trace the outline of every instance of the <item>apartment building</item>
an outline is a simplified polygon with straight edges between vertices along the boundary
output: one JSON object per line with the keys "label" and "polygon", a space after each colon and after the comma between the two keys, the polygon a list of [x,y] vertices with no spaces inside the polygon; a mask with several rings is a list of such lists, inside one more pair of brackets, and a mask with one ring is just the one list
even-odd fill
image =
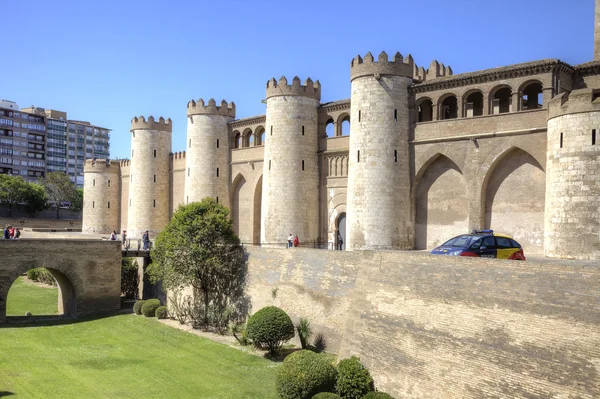
{"label": "apartment building", "polygon": [[83,187],[83,168],[86,158],[110,158],[109,148],[110,130],[84,121],[68,120],[66,112],[38,107],[32,107],[20,109],[15,102],[0,99],[0,173],[20,175],[31,181],[43,176],[50,172],[62,172],[68,174],[72,181],[79,187]]}

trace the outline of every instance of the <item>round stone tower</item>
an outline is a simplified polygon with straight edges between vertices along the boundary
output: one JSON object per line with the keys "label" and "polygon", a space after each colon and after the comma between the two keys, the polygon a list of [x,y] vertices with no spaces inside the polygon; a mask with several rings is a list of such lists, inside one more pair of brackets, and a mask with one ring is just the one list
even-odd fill
{"label": "round stone tower", "polygon": [[404,58],[398,52],[390,62],[386,53],[382,52],[376,62],[370,52],[362,59],[359,55],[351,62],[351,111],[348,180],[347,203],[347,236],[346,245],[349,250],[372,249],[412,249],[414,244],[414,224],[412,218],[408,138],[409,134],[409,98],[408,87],[412,84],[414,64],[411,56]]}
{"label": "round stone tower", "polygon": [[89,234],[110,234],[113,230],[120,231],[121,188],[120,169],[120,165],[118,161],[112,161],[104,159],[89,159],[85,161],[84,172],[84,188],[83,209],[82,232]]}
{"label": "round stone tower", "polygon": [[128,214],[128,233],[131,238],[140,238],[147,229],[152,238],[159,232],[168,224],[170,215],[169,208],[170,172],[170,153],[172,145],[172,124],[170,119],[159,118],[157,123],[151,115],[147,120],[143,116],[133,118],[131,124],[132,139],[131,144],[132,151],[131,155],[129,193]]}
{"label": "round stone tower", "polygon": [[287,238],[290,232],[298,236],[301,243],[314,241],[319,238],[319,217],[318,210],[319,192],[318,187],[319,181],[317,152],[318,148],[318,138],[317,129],[321,90],[319,82],[314,83],[309,77],[303,86],[298,77],[293,78],[291,86],[283,76],[279,81],[271,80],[267,82],[266,95],[267,106],[266,115],[266,132],[265,137],[261,218],[261,243],[265,245],[275,245],[287,242]]}
{"label": "round stone tower", "polygon": [[547,145],[544,252],[548,257],[578,259],[600,259],[600,98],[589,88],[560,94],[549,102]]}
{"label": "round stone tower", "polygon": [[235,105],[232,101],[229,105],[224,99],[218,107],[214,99],[210,99],[207,106],[201,98],[198,102],[192,101],[188,102],[187,107],[188,122],[187,127],[187,146],[184,203],[199,201],[205,197],[215,198],[221,204],[229,208],[229,151],[228,128],[227,124],[235,118]]}

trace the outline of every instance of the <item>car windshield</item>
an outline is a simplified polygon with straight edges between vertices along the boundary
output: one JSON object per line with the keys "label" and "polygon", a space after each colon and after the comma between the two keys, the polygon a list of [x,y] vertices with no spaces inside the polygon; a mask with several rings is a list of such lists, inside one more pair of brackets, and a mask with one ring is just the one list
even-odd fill
{"label": "car windshield", "polygon": [[463,235],[461,236],[455,237],[441,245],[443,246],[456,247],[460,247],[462,248],[471,246],[473,243],[481,238],[480,236]]}

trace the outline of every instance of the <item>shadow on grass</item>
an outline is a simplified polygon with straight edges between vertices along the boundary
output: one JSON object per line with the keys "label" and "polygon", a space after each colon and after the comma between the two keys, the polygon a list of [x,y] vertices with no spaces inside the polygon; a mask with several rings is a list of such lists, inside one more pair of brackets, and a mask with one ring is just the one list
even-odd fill
{"label": "shadow on grass", "polygon": [[12,396],[15,395],[14,393],[5,391],[0,391],[0,397]]}
{"label": "shadow on grass", "polygon": [[70,317],[62,315],[52,316],[6,316],[6,324],[0,324],[0,329],[7,328],[47,327],[50,326],[75,324],[88,322],[116,316],[123,314],[131,314],[132,310],[130,308],[126,308],[115,311],[105,312],[92,315],[80,317]]}

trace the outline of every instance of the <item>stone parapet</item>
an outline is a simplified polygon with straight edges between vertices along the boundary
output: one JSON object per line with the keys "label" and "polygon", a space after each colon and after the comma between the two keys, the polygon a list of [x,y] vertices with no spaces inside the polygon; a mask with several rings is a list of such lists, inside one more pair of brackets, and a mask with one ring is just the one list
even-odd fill
{"label": "stone parapet", "polygon": [[131,122],[131,132],[138,130],[151,130],[162,131],[170,133],[172,132],[172,122],[170,118],[166,120],[161,116],[157,123],[153,116],[149,116],[147,120],[143,115],[139,117],[134,117]]}
{"label": "stone parapet", "polygon": [[206,105],[203,99],[199,99],[197,102],[193,100],[189,101],[187,105],[187,116],[196,115],[219,115],[228,117],[235,118],[236,112],[236,107],[234,102],[227,103],[225,100],[222,100],[220,106],[216,106],[216,102],[212,97]]}
{"label": "stone parapet", "polygon": [[278,96],[300,96],[312,98],[320,101],[321,97],[321,86],[318,80],[313,83],[312,78],[307,78],[303,86],[299,77],[295,76],[292,81],[292,85],[288,85],[287,79],[283,76],[277,81],[273,78],[267,82],[266,89],[266,99]]}
{"label": "stone parapet", "polygon": [[357,78],[368,76],[374,76],[377,78],[384,75],[402,76],[404,77],[413,78],[415,65],[413,58],[410,54],[405,58],[398,51],[390,62],[386,52],[382,51],[379,55],[377,62],[369,51],[364,57],[364,58],[358,55],[351,61],[351,81]]}
{"label": "stone parapet", "polygon": [[122,161],[118,161],[106,159],[86,159],[84,166],[84,173],[99,173],[116,174],[120,174],[120,166]]}
{"label": "stone parapet", "polygon": [[562,93],[553,98],[548,105],[548,120],[565,115],[586,112],[600,111],[600,91],[591,89],[581,89],[566,93]]}

